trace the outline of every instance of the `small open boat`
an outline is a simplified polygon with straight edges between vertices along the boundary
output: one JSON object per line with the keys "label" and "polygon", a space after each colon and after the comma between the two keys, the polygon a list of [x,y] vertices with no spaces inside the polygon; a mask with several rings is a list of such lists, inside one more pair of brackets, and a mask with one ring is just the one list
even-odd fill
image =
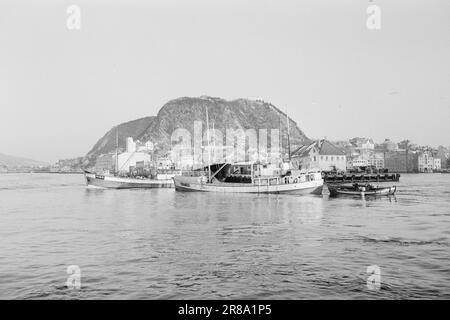
{"label": "small open boat", "polygon": [[356,183],[350,186],[333,186],[329,185],[328,188],[331,196],[338,196],[342,195],[347,196],[362,196],[360,197],[369,196],[375,196],[394,195],[396,191],[396,186],[380,187],[369,184],[358,184]]}

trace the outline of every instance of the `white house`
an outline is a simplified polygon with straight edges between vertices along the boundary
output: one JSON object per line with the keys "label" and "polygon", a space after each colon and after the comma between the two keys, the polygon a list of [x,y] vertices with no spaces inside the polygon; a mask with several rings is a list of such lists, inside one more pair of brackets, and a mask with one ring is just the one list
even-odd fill
{"label": "white house", "polygon": [[152,159],[151,155],[147,152],[153,150],[153,145],[149,140],[146,144],[142,144],[138,141],[134,141],[132,137],[128,137],[126,141],[126,152],[119,154],[117,163],[118,165],[118,171],[123,172],[129,172],[131,167],[136,167],[137,163],[142,164],[142,162],[144,166],[150,166]]}
{"label": "white house", "polygon": [[426,151],[419,154],[418,159],[418,171],[421,172],[433,172],[434,160],[430,152]]}
{"label": "white house", "polygon": [[154,150],[154,146],[152,142],[150,141],[145,142],[147,143],[137,143],[136,146],[136,151],[141,152],[152,152]]}
{"label": "white house", "polygon": [[353,158],[351,162],[351,167],[355,168],[356,167],[365,167],[369,165],[369,161],[360,157],[355,157],[357,158]]}
{"label": "white house", "polygon": [[363,139],[365,140],[361,141],[361,147],[359,148],[366,150],[374,150],[375,146],[375,144],[372,139]]}
{"label": "white house", "polygon": [[383,169],[385,166],[384,158],[384,154],[383,153],[375,152],[373,153],[372,153],[368,160],[368,164],[369,166],[373,166],[377,169]]}
{"label": "white house", "polygon": [[375,146],[373,139],[369,138],[362,138],[356,137],[358,138],[354,138],[350,139],[350,143],[355,147],[360,150],[374,150]]}
{"label": "white house", "polygon": [[148,153],[138,152],[129,153],[131,152],[126,152],[118,155],[118,171],[123,172],[128,172],[130,171],[130,167],[136,167],[136,163],[139,162],[143,162],[144,166],[150,166],[151,162],[151,157]]}
{"label": "white house", "polygon": [[312,143],[309,145],[302,146],[296,149],[291,155],[291,160],[294,167],[302,169],[311,169],[316,168],[325,171],[329,171],[335,168],[340,171],[346,171],[346,161],[347,163],[345,152],[339,148],[335,146],[329,141],[323,139]]}
{"label": "white house", "polygon": [[132,137],[128,137],[126,143],[127,141],[126,146],[126,151],[127,153],[131,153],[136,152],[136,143],[134,142]]}
{"label": "white house", "polygon": [[433,170],[440,171],[441,169],[441,159],[439,158],[433,158]]}

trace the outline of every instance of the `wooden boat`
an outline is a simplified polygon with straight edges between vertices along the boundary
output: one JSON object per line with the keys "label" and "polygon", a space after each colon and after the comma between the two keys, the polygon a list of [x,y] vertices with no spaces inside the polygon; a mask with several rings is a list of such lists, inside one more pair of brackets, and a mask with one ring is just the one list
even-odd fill
{"label": "wooden boat", "polygon": [[136,188],[174,188],[173,176],[181,173],[174,170],[159,170],[155,167],[151,170],[144,172],[123,172],[119,172],[118,153],[118,130],[116,130],[116,156],[114,172],[111,174],[103,174],[90,172],[85,170],[84,173],[86,185],[89,187],[98,188],[125,189]]}
{"label": "wooden boat", "polygon": [[[289,168],[290,162],[278,167],[274,164],[265,164],[258,162],[227,163],[211,164],[209,128],[209,117],[207,108],[205,107],[207,131],[208,151],[208,166],[203,168],[202,171],[193,172],[179,176],[173,177],[176,191],[193,191],[227,193],[312,193],[322,191],[323,183],[322,174],[320,170],[294,170]],[[287,127],[288,131],[288,153],[290,156],[289,127],[289,119],[286,112]]]}
{"label": "wooden boat", "polygon": [[396,191],[396,186],[382,187],[376,187],[372,185],[368,184],[361,185],[356,183],[351,186],[333,186],[329,185],[328,188],[331,196],[358,196],[362,197],[369,196],[377,196],[394,195]]}
{"label": "wooden boat", "polygon": [[203,172],[197,175],[174,176],[175,189],[178,191],[195,191],[208,192],[231,193],[312,193],[323,187],[323,180],[320,171],[314,170],[309,171],[291,170],[284,171],[279,168],[274,167],[264,168],[264,165],[256,163],[236,163],[232,164],[212,165],[220,168],[212,175]]}
{"label": "wooden boat", "polygon": [[88,187],[98,188],[119,189],[144,188],[173,188],[174,186],[173,178],[175,174],[165,175],[158,175],[154,178],[123,177],[119,176],[109,175],[105,175],[97,174],[85,171],[85,180]]}

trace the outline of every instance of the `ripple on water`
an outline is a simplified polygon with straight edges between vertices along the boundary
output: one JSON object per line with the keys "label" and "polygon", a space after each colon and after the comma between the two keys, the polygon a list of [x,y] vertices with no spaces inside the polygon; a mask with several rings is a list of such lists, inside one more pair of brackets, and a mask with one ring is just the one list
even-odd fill
{"label": "ripple on water", "polygon": [[[184,299],[188,298],[297,299],[315,298],[320,299],[423,299],[449,298],[450,216],[448,210],[450,187],[450,175],[402,175],[398,193],[395,197],[363,200],[307,196],[229,196],[200,193],[185,194],[167,190],[114,190],[86,191],[81,176],[66,175],[36,176],[12,176],[0,181],[0,224],[1,245],[0,266],[1,298],[50,299]],[[81,267],[82,290],[69,290],[66,285],[68,264]],[[377,264],[381,270],[381,290],[374,292],[367,289],[367,268]]]}

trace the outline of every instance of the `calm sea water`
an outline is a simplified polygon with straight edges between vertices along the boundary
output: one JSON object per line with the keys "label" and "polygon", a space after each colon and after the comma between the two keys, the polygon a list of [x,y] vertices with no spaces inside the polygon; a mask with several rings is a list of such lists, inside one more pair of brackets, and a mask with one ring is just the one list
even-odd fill
{"label": "calm sea water", "polygon": [[[332,199],[325,196],[261,195],[226,195],[203,193],[179,193],[172,189],[150,190],[106,190],[86,189],[82,175],[20,174],[2,174],[0,181],[0,298],[5,299],[197,299],[206,298],[281,299],[328,298],[335,299],[450,298],[450,174],[402,175],[397,196],[373,200]],[[373,292],[367,288],[367,266],[378,265],[381,271],[381,289]],[[78,265],[81,271],[81,290],[69,290],[66,285],[69,265]]]}

